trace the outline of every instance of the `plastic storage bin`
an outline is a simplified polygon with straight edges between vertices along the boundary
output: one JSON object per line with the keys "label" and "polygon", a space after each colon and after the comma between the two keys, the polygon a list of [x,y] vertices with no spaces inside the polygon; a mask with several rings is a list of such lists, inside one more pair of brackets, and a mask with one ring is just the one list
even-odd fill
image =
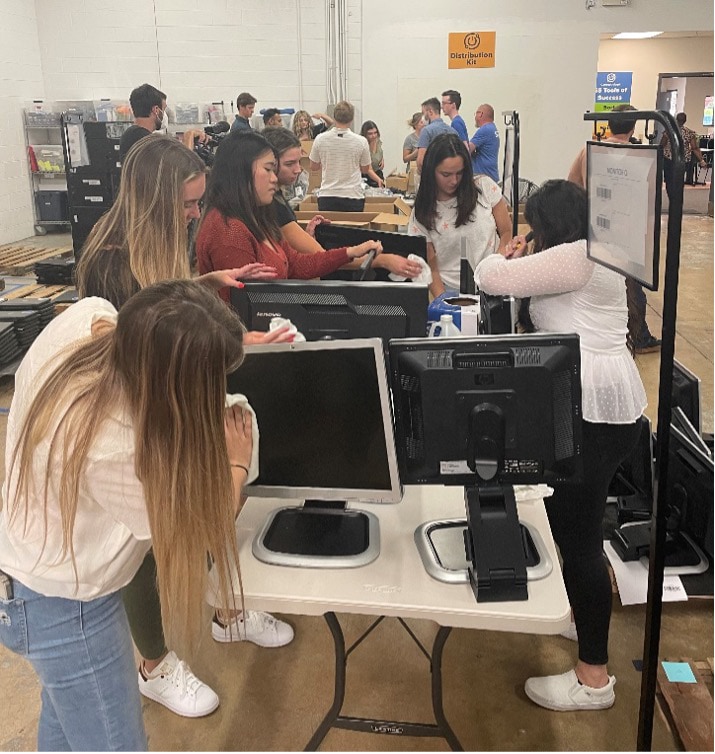
{"label": "plastic storage bin", "polygon": [[69,219],[67,191],[37,191],[36,198],[38,217],[40,222],[67,222]]}
{"label": "plastic storage bin", "polygon": [[42,173],[59,173],[65,171],[63,152],[62,145],[31,145],[30,148],[34,153],[37,166],[37,172]]}

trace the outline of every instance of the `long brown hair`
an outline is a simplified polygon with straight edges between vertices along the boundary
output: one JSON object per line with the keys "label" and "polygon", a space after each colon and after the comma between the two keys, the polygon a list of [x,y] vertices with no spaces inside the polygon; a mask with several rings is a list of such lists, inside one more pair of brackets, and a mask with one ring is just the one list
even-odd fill
{"label": "long brown hair", "polygon": [[[81,341],[47,367],[50,371],[24,417],[8,473],[12,516],[44,516],[46,538],[49,486],[57,487],[64,557],[69,555],[75,564],[73,532],[87,458],[103,423],[113,410],[125,409],[131,417],[134,436],[135,474],[142,484],[155,557],[163,623],[172,646],[193,644],[203,625],[202,605],[207,582],[207,552],[216,570],[222,606],[234,607],[231,572],[239,573],[234,524],[234,495],[224,428],[226,373],[236,369],[243,356],[243,327],[238,317],[200,282],[175,280],[147,287],[134,295],[120,310],[116,328]],[[44,480],[36,490],[33,478]],[[50,445],[43,455],[43,443]]]}
{"label": "long brown hair", "polygon": [[[205,165],[195,153],[171,137],[151,135],[137,142],[129,151],[123,165],[119,194],[112,208],[97,222],[84,245],[76,269],[77,286],[80,297],[100,294],[117,305],[121,305],[138,289],[162,280],[190,277],[187,228],[183,213],[183,193],[185,183],[207,172]],[[118,264],[107,264],[106,256],[111,254],[124,257]]]}

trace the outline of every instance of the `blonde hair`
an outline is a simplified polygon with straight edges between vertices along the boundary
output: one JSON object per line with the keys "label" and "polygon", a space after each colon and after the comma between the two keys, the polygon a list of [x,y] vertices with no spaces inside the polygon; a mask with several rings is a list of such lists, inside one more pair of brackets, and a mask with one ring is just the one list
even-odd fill
{"label": "blonde hair", "polygon": [[410,120],[407,121],[407,125],[414,129],[415,129],[417,124],[422,120],[423,116],[422,112],[417,112],[413,114]]}
{"label": "blonde hair", "polygon": [[[76,572],[74,526],[87,458],[104,422],[116,407],[126,408],[133,422],[135,471],[143,489],[155,557],[163,623],[171,646],[193,645],[204,625],[202,606],[207,582],[207,552],[216,570],[222,604],[228,608],[234,605],[231,571],[239,572],[234,523],[234,495],[224,428],[226,373],[235,369],[241,361],[243,327],[239,318],[200,282],[175,280],[151,286],[135,294],[120,310],[116,328],[80,342],[53,364],[23,420],[7,476],[15,486],[11,510],[13,518],[24,508],[25,522],[41,513],[34,509],[44,500],[45,540],[47,532],[49,487],[57,488],[62,530],[62,557],[70,556]],[[42,478],[41,489],[34,489],[33,476]],[[49,441],[49,452],[43,457],[41,444]]]}
{"label": "blonde hair", "polygon": [[294,134],[299,137],[303,131],[299,126],[298,122],[301,117],[306,117],[308,121],[308,128],[312,140],[313,136],[313,125],[312,116],[305,110],[299,110],[294,113],[292,124],[292,129]]}
{"label": "blonde hair", "polygon": [[[117,305],[123,304],[136,290],[161,280],[190,277],[186,223],[183,212],[183,194],[185,183],[206,173],[205,165],[195,153],[171,137],[150,135],[137,142],[129,151],[123,164],[119,194],[113,206],[96,224],[84,245],[76,269],[77,287],[81,298],[101,290],[101,295]],[[106,255],[119,255],[123,259],[116,264],[106,264]]]}

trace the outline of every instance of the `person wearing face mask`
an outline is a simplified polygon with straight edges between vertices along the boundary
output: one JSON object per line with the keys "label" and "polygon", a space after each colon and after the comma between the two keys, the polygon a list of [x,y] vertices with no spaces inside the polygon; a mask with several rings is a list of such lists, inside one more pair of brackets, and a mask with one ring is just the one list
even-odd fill
{"label": "person wearing face mask", "polygon": [[168,120],[166,116],[167,100],[167,95],[149,84],[143,84],[132,91],[130,95],[130,103],[134,117],[134,123],[122,136],[120,143],[120,158],[123,160],[130,148],[138,141],[154,132],[166,127]]}

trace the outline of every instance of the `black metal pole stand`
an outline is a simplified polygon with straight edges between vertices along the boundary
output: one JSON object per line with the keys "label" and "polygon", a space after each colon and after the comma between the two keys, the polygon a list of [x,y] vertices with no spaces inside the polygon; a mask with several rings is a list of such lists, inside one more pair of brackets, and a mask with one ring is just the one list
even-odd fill
{"label": "black metal pole stand", "polygon": [[441,669],[443,648],[451,631],[450,627],[440,627],[434,641],[431,657],[402,618],[397,619],[430,662],[433,711],[436,723],[415,723],[344,716],[340,714],[344,701],[345,694],[347,659],[351,652],[384,620],[384,616],[377,618],[346,652],[344,634],[335,613],[329,612],[324,617],[333,637],[335,652],[335,677],[334,700],[325,717],[306,746],[304,751],[316,751],[330,729],[337,728],[388,735],[428,737],[443,737],[453,751],[463,751],[462,746],[450,726],[444,714],[442,696],[442,676]]}
{"label": "black metal pole stand", "polygon": [[[653,120],[662,123],[669,138],[671,146],[673,175],[669,201],[663,308],[663,322],[659,385],[657,440],[655,472],[654,504],[651,523],[648,588],[637,745],[639,751],[651,750],[662,612],[662,597],[667,515],[667,502],[666,497],[672,401],[672,377],[676,327],[680,248],[682,221],[684,175],[685,171],[684,148],[680,131],[673,117],[665,111],[622,111],[607,113],[608,120]],[[584,120],[603,120],[604,113],[585,113]]]}

